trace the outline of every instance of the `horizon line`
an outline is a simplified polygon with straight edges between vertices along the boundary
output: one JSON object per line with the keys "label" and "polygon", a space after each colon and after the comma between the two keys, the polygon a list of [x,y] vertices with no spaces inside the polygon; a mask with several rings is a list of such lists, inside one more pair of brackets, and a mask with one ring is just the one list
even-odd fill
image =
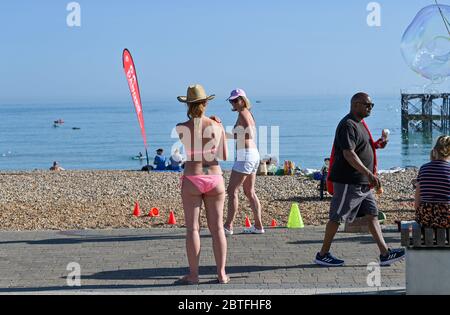
{"label": "horizon line", "polygon": [[[5,105],[40,105],[44,104],[48,105],[59,104],[69,104],[78,103],[85,104],[90,102],[95,103],[117,103],[130,102],[129,97],[125,97],[121,98],[109,99],[104,98],[80,99],[76,99],[72,100],[66,99],[40,100],[20,100],[16,101],[10,100],[0,100],[0,106]],[[311,98],[350,98],[351,94],[301,94],[297,95],[267,95],[255,96],[251,98],[253,102],[266,100],[281,99]],[[146,103],[164,101],[177,101],[176,96],[156,96],[150,100],[150,98],[142,99],[142,103]],[[386,93],[373,93],[370,95],[374,98],[401,98],[401,93],[399,90],[398,94]],[[228,95],[222,97],[217,95],[216,96],[216,100],[221,100],[221,98],[225,101]]]}

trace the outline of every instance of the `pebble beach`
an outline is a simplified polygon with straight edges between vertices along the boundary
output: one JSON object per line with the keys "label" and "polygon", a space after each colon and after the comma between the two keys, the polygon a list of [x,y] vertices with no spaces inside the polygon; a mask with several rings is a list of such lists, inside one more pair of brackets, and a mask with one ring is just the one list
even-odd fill
{"label": "pebble beach", "polygon": [[[179,178],[180,174],[167,172],[113,171],[64,171],[60,172],[40,171],[26,171],[22,172],[0,172],[0,230],[58,230],[91,229],[141,228],[164,227],[171,228],[184,226],[183,212],[180,195]],[[257,176],[256,192],[262,204],[263,222],[269,226],[274,218],[280,226],[286,226],[291,204],[297,201],[305,225],[326,225],[331,196],[327,196],[324,200],[319,200],[319,182],[303,176],[294,175],[290,176]],[[387,219],[385,224],[394,224],[396,220],[414,220],[414,191],[410,181],[417,176],[417,170],[411,169],[396,173],[380,175],[385,192],[380,196],[376,196],[380,210],[386,213]],[[252,219],[252,214],[247,200],[241,190],[240,195],[240,207],[235,226],[244,226],[246,214]],[[152,207],[158,207],[161,216],[151,218],[147,214]],[[170,210],[175,212],[176,226],[167,224]],[[142,215],[138,217],[132,216],[135,202],[139,203]],[[201,217],[202,227],[206,227],[206,217],[203,209]],[[228,184],[230,173],[224,172],[225,184]]]}

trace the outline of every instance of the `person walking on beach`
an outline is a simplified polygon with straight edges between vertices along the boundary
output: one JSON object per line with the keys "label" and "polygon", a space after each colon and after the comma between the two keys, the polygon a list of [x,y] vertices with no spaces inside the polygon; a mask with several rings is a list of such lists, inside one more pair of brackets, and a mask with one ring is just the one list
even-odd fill
{"label": "person walking on beach", "polygon": [[223,228],[223,212],[225,197],[225,189],[223,175],[218,160],[227,160],[226,134],[222,125],[204,115],[209,101],[213,99],[214,95],[208,96],[201,85],[196,84],[188,87],[186,96],[179,96],[177,100],[187,104],[187,111],[188,121],[178,124],[176,128],[177,132],[186,152],[186,159],[184,173],[181,179],[182,186],[181,191],[186,227],[186,247],[190,273],[178,280],[176,284],[198,284],[199,278],[200,236],[199,232],[200,228],[199,224],[200,210],[203,201],[206,211],[207,223],[212,237],[213,247],[217,270],[217,283],[228,283],[230,279],[226,274],[225,269],[227,249],[227,243]]}
{"label": "person walking on beach", "polygon": [[435,228],[450,228],[450,136],[443,136],[438,138],[434,147],[430,154],[431,162],[425,164],[421,166],[417,179],[415,198],[416,220],[422,227]]}
{"label": "person walking on beach", "polygon": [[374,142],[364,119],[370,115],[374,106],[369,95],[365,93],[356,93],[351,100],[351,112],[343,118],[337,126],[334,143],[329,172],[329,179],[332,183],[333,196],[331,201],[329,218],[321,251],[317,253],[314,262],[319,265],[330,266],[343,266],[344,261],[333,256],[330,252],[331,244],[340,224],[345,221],[352,222],[358,216],[365,216],[370,231],[380,250],[380,265],[389,265],[404,258],[404,249],[389,249],[385,242],[378,219],[378,209],[371,188],[381,189],[381,183],[376,174],[376,148],[386,146],[387,138]]}
{"label": "person walking on beach", "polygon": [[236,148],[237,158],[233,166],[227,190],[228,196],[228,209],[227,218],[224,227],[225,232],[228,236],[233,234],[233,225],[239,204],[239,187],[243,186],[244,193],[248,200],[254,216],[255,224],[249,228],[244,230],[244,233],[263,234],[264,230],[261,215],[261,205],[255,190],[256,174],[259,166],[260,156],[255,142],[256,134],[256,124],[253,116],[250,110],[251,106],[250,102],[246,95],[245,91],[241,89],[234,89],[228,99],[232,106],[232,111],[238,112],[238,118],[233,130],[233,134],[227,134],[231,138],[236,139]]}

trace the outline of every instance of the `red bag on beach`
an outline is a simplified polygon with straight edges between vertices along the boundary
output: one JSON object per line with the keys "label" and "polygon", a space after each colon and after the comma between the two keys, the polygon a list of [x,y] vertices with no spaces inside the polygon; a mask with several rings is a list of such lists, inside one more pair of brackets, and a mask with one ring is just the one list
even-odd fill
{"label": "red bag on beach", "polygon": [[[361,121],[361,122],[369,134],[371,147],[372,147],[374,156],[374,165],[373,174],[377,174],[377,162],[376,149],[383,148],[386,146],[386,142],[384,142],[381,138],[375,142],[373,139],[372,135],[367,124],[366,124],[364,120]],[[329,194],[333,195],[334,191],[333,186],[333,182],[329,179],[331,172],[332,167],[334,160],[335,150],[334,145],[333,143],[329,164],[329,168],[327,178],[327,190]]]}

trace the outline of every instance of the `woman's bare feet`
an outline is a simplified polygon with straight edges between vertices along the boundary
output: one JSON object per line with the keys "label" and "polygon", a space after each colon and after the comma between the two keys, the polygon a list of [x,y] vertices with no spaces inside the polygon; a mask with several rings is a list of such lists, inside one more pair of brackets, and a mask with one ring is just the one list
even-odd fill
{"label": "woman's bare feet", "polygon": [[217,280],[219,284],[226,284],[230,282],[230,277],[226,275],[225,276],[217,277]]}
{"label": "woman's bare feet", "polygon": [[177,280],[176,280],[174,284],[179,285],[195,285],[199,283],[199,281],[198,277],[192,277],[189,275],[187,275],[183,277]]}

